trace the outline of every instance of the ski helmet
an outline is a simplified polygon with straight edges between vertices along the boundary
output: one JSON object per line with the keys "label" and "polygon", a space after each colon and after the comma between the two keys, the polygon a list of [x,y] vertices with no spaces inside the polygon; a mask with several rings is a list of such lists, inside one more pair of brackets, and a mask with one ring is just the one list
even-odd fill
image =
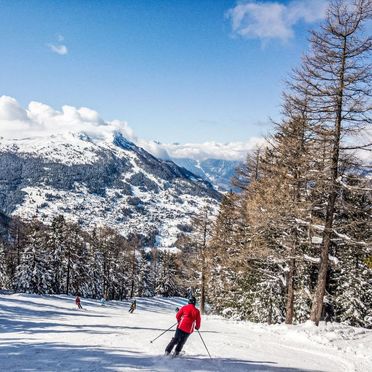
{"label": "ski helmet", "polygon": [[188,303],[191,304],[195,305],[196,303],[196,298],[193,296],[189,298]]}

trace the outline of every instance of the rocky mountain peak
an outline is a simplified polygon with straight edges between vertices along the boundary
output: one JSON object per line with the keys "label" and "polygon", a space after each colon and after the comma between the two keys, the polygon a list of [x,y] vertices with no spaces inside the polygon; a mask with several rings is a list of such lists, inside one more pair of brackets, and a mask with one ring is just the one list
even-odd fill
{"label": "rocky mountain peak", "polygon": [[55,215],[63,214],[66,219],[76,222],[89,229],[102,224],[115,228],[125,236],[134,232],[148,237],[148,244],[155,246],[172,246],[180,232],[179,226],[190,224],[191,219],[206,203],[216,209],[221,195],[208,182],[170,161],[160,160],[128,140],[118,131],[109,136],[96,137],[83,132],[51,135],[47,137],[27,138],[20,140],[0,139],[0,202],[4,212],[10,215],[18,215],[26,219],[36,217],[48,224]]}

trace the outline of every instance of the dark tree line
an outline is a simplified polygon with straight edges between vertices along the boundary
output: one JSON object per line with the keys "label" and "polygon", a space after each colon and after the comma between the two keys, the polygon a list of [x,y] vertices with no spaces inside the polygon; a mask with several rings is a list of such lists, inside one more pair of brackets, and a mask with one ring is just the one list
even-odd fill
{"label": "dark tree line", "polygon": [[140,244],[140,237],[133,235],[125,238],[114,230],[104,227],[95,229],[91,231],[84,231],[78,225],[66,222],[63,216],[56,216],[51,225],[45,225],[36,220],[27,223],[18,219],[13,219],[9,226],[7,234],[0,242],[0,288],[23,292],[41,294],[79,294],[86,297],[113,299],[121,300],[132,296],[152,296],[156,295],[169,296],[185,295],[187,289],[182,279],[181,254],[154,250],[146,252]]}

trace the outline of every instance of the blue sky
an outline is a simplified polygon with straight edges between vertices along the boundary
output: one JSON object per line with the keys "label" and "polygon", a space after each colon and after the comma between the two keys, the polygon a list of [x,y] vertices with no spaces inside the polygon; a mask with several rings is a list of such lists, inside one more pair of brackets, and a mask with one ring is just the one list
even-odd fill
{"label": "blue sky", "polygon": [[277,118],[280,110],[280,97],[284,81],[291,69],[299,63],[301,55],[308,47],[306,31],[319,21],[325,0],[257,1],[239,2],[227,0],[178,0],[56,1],[15,0],[0,2],[1,23],[0,66],[1,95],[13,96],[24,108],[31,101],[40,101],[59,110],[63,105],[84,106],[96,110],[106,120],[118,119],[127,121],[139,137],[167,142],[244,141],[251,137],[264,135],[270,128],[269,117]]}

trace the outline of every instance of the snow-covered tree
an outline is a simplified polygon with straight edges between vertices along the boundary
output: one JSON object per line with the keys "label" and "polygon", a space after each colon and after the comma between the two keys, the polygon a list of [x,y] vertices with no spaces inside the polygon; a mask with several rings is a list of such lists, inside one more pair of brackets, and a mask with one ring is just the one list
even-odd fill
{"label": "snow-covered tree", "polygon": [[52,271],[50,267],[51,256],[46,243],[46,235],[41,224],[37,222],[33,222],[32,230],[22,254],[20,264],[16,270],[14,281],[14,285],[17,291],[40,294],[52,292]]}
{"label": "snow-covered tree", "polygon": [[[303,94],[306,89],[308,112],[307,119],[311,122],[316,134],[320,149],[324,149],[323,154],[319,152],[320,157],[325,166],[322,173],[318,175],[318,184],[323,183],[324,205],[324,226],[320,256],[320,264],[311,312],[311,320],[317,325],[321,317],[329,267],[329,253],[331,249],[336,206],[340,193],[339,178],[344,175],[341,167],[343,154],[352,147],[350,136],[358,132],[371,121],[371,113],[370,102],[372,70],[368,60],[372,47],[372,42],[370,36],[364,34],[363,26],[371,16],[372,4],[370,0],[357,0],[353,1],[331,1],[326,18],[319,31],[312,31],[311,36],[311,48],[297,72],[297,91]],[[372,145],[366,144],[366,149]]]}
{"label": "snow-covered tree", "polygon": [[176,254],[169,252],[166,251],[162,252],[158,252],[157,257],[158,261],[157,266],[157,272],[155,294],[167,297],[172,296],[177,296],[181,294],[180,288],[177,282],[177,275],[179,268]]}
{"label": "snow-covered tree", "polygon": [[137,281],[136,296],[145,297],[149,297],[153,296],[155,292],[154,285],[154,277],[153,272],[151,267],[151,263],[148,257],[149,256],[146,252],[142,251],[140,256],[138,259],[138,268]]}
{"label": "snow-covered tree", "polygon": [[7,252],[5,246],[4,242],[0,237],[0,289],[9,289],[10,287],[10,280],[8,266]]}
{"label": "snow-covered tree", "polygon": [[68,293],[67,284],[69,278],[71,247],[68,243],[69,234],[68,230],[68,226],[63,216],[59,215],[54,218],[50,227],[48,244],[51,251],[52,260],[51,261],[51,267],[53,274],[53,289],[55,293]]}

